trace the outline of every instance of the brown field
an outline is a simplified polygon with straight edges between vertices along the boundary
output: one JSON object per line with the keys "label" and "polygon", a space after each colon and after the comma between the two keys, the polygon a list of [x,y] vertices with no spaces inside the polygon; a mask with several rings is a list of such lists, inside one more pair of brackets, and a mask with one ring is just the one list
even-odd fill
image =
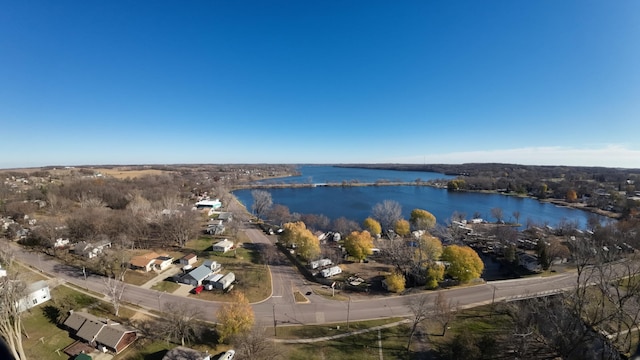
{"label": "brown field", "polygon": [[151,175],[161,175],[167,171],[152,169],[129,169],[125,167],[119,167],[117,168],[95,168],[94,170],[103,174],[109,176],[119,179],[134,178]]}

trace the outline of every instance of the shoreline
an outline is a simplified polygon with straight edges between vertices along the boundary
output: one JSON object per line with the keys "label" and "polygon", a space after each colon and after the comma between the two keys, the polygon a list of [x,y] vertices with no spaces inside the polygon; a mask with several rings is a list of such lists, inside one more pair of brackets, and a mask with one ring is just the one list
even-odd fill
{"label": "shoreline", "polygon": [[[334,182],[326,183],[286,183],[264,184],[243,184],[235,186],[231,191],[249,189],[274,189],[297,188],[334,187],[365,187],[388,186],[426,186],[440,189],[447,190],[446,184],[432,181],[418,182],[403,182],[381,181],[379,182],[344,182],[338,183]],[[554,205],[592,213],[601,216],[617,220],[622,219],[622,214],[591,207],[583,203],[571,203],[561,199],[542,199],[532,196],[514,193],[506,193],[493,190],[457,190],[456,192],[480,193],[493,194],[508,196],[513,196],[532,199],[542,203],[549,203]]]}

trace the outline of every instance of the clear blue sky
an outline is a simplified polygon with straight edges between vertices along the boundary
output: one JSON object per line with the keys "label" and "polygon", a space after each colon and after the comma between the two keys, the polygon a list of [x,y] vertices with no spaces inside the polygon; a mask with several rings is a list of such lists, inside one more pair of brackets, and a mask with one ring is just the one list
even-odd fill
{"label": "clear blue sky", "polygon": [[312,1],[29,1],[0,0],[0,168],[51,165],[210,163],[431,163],[504,162],[526,164],[586,165],[640,168],[640,0],[436,1]]}

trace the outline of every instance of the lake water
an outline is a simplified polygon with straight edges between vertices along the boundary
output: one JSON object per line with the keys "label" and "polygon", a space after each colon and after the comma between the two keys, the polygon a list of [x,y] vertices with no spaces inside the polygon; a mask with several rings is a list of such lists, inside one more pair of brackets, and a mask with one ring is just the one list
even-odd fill
{"label": "lake water", "polygon": [[[272,196],[274,204],[280,204],[288,207],[290,211],[305,214],[323,214],[332,219],[343,217],[362,223],[365,218],[370,216],[373,206],[385,200],[394,200],[401,204],[404,216],[407,220],[411,211],[416,208],[425,209],[436,216],[438,223],[445,224],[454,212],[465,213],[469,220],[477,211],[485,220],[496,221],[491,215],[491,208],[502,208],[505,221],[514,221],[513,212],[520,212],[519,223],[526,224],[529,219],[537,224],[557,225],[561,220],[576,221],[580,228],[584,228],[590,213],[583,211],[540,202],[534,199],[494,194],[459,192],[450,192],[444,189],[422,186],[372,186],[370,187],[328,187],[268,189]],[[341,168],[326,166],[302,166],[300,176],[269,181],[296,183],[310,183],[337,182],[355,180],[362,182],[374,182],[378,180],[396,180],[409,182],[418,179],[424,180],[435,179],[447,179],[452,177],[441,174],[425,172]],[[249,210],[253,202],[250,190],[238,190],[233,193]]]}

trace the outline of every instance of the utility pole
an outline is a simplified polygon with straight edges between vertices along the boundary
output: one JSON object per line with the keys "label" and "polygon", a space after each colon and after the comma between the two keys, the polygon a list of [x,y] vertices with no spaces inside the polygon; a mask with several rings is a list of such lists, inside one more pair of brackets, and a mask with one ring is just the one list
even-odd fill
{"label": "utility pole", "polygon": [[275,312],[275,304],[273,304],[273,316],[274,332],[274,337],[278,336],[277,335],[276,321]]}
{"label": "utility pole", "polygon": [[349,319],[350,309],[351,297],[349,296],[348,306],[347,319],[347,331],[348,331],[350,326]]}
{"label": "utility pole", "polygon": [[493,288],[493,293],[491,306],[491,310],[490,317],[492,317],[494,312],[495,296],[496,291],[496,287],[492,285],[491,285]]}

